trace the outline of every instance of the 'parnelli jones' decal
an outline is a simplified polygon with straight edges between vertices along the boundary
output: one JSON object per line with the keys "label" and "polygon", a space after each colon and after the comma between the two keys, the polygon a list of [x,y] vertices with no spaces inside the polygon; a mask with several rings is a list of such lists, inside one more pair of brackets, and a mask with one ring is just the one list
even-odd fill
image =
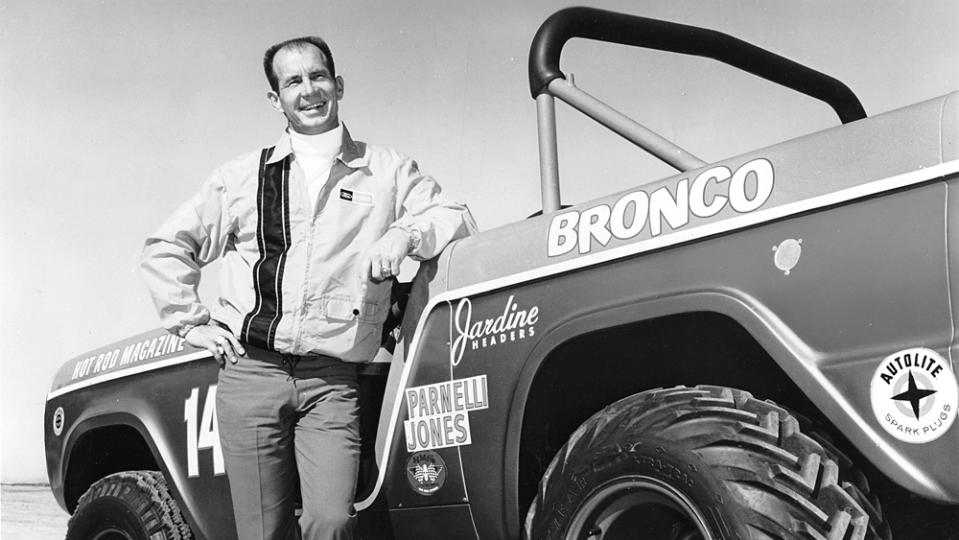
{"label": "'parnelli jones' decal", "polygon": [[408,420],[404,421],[404,426],[408,452],[415,452],[455,446],[467,445],[472,443],[468,412],[487,409],[489,405],[486,374],[474,377],[409,388],[404,392],[408,415]]}
{"label": "'parnelli jones' decal", "polygon": [[636,190],[621,197],[611,206],[601,204],[581,211],[575,210],[558,214],[552,220],[549,226],[547,255],[553,257],[566,254],[577,248],[581,255],[592,251],[594,240],[603,247],[614,237],[624,241],[636,237],[648,226],[649,236],[656,237],[663,233],[664,223],[672,230],[681,229],[689,223],[691,213],[698,218],[710,218],[729,206],[742,215],[761,208],[771,195],[774,185],[774,172],[772,164],[763,157],[746,162],[734,172],[724,166],[713,167],[702,172],[691,182],[685,177],[672,186],[663,186],[649,193],[643,190]]}

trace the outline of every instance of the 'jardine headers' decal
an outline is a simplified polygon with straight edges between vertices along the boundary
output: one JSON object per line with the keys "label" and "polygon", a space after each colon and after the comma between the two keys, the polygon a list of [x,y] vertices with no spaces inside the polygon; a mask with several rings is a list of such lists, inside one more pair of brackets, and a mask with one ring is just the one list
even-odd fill
{"label": "'jardine headers' decal", "polygon": [[404,421],[404,426],[408,452],[415,452],[455,446],[468,445],[472,443],[469,416],[469,412],[487,409],[489,405],[486,374],[464,379],[459,379],[405,389],[405,394],[408,416],[408,420]]}
{"label": "'jardine headers' decal", "polygon": [[772,193],[774,185],[774,170],[770,161],[759,157],[744,164],[734,171],[724,166],[713,167],[702,172],[691,181],[685,177],[672,186],[663,186],[650,192],[638,190],[623,195],[612,206],[601,204],[581,211],[574,210],[558,214],[551,221],[548,233],[547,255],[551,257],[564,255],[578,248],[579,254],[585,254],[594,249],[596,243],[605,247],[613,237],[622,240],[633,239],[646,229],[651,238],[664,233],[664,224],[673,231],[681,229],[689,223],[691,215],[701,218],[710,218],[729,206],[741,215],[762,208]]}
{"label": "'jardine headers' decal", "polygon": [[486,318],[474,317],[472,303],[469,298],[462,298],[454,311],[451,311],[450,361],[452,366],[458,366],[466,350],[475,350],[513,342],[535,336],[535,326],[539,319],[539,306],[521,306],[515,302],[515,296],[510,294],[502,311]]}
{"label": "'jardine headers' decal", "polygon": [[898,352],[884,359],[877,368],[871,381],[871,401],[876,418],[886,431],[898,440],[910,443],[928,443],[942,436],[950,427],[955,419],[959,402],[959,390],[956,379],[947,360],[931,349],[923,348],[913,348]]}

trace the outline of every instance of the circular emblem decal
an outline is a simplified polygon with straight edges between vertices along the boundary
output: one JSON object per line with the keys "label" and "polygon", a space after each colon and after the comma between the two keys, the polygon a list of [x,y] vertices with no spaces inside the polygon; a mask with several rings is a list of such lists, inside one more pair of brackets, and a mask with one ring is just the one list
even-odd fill
{"label": "circular emblem decal", "polygon": [[412,454],[406,463],[407,479],[412,489],[422,495],[429,496],[438,491],[445,484],[447,473],[445,462],[435,451],[423,451]]}
{"label": "circular emblem decal", "polygon": [[60,436],[63,430],[64,424],[64,410],[62,407],[58,407],[55,411],[53,417],[52,423],[52,427],[53,431],[56,436]]}
{"label": "circular emblem decal", "polygon": [[949,363],[933,350],[925,348],[912,348],[889,356],[882,361],[874,373],[871,384],[871,402],[877,420],[887,432],[900,441],[917,444],[930,442],[942,436],[950,427],[955,419],[959,402],[959,389]]}

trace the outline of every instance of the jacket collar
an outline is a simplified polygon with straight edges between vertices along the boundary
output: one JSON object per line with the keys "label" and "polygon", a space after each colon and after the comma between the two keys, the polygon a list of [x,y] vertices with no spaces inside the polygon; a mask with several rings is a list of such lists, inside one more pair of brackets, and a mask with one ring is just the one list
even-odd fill
{"label": "jacket collar", "polygon": [[[353,140],[345,124],[343,126],[343,135],[341,147],[336,159],[340,161],[347,166],[355,169],[369,166],[369,158],[365,151],[365,145],[362,146]],[[292,153],[291,139],[288,130],[284,130],[276,144],[272,154],[267,162],[270,164],[281,161]]]}

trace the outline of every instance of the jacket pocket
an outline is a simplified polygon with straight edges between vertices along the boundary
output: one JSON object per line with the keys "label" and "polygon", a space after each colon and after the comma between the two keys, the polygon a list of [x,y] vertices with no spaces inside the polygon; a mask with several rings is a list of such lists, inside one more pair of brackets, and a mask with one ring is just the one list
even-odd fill
{"label": "jacket pocket", "polygon": [[381,309],[377,304],[348,296],[331,296],[325,298],[323,301],[325,315],[329,320],[342,321],[356,321],[366,323],[373,323],[377,324],[382,323],[385,313],[385,309]]}

